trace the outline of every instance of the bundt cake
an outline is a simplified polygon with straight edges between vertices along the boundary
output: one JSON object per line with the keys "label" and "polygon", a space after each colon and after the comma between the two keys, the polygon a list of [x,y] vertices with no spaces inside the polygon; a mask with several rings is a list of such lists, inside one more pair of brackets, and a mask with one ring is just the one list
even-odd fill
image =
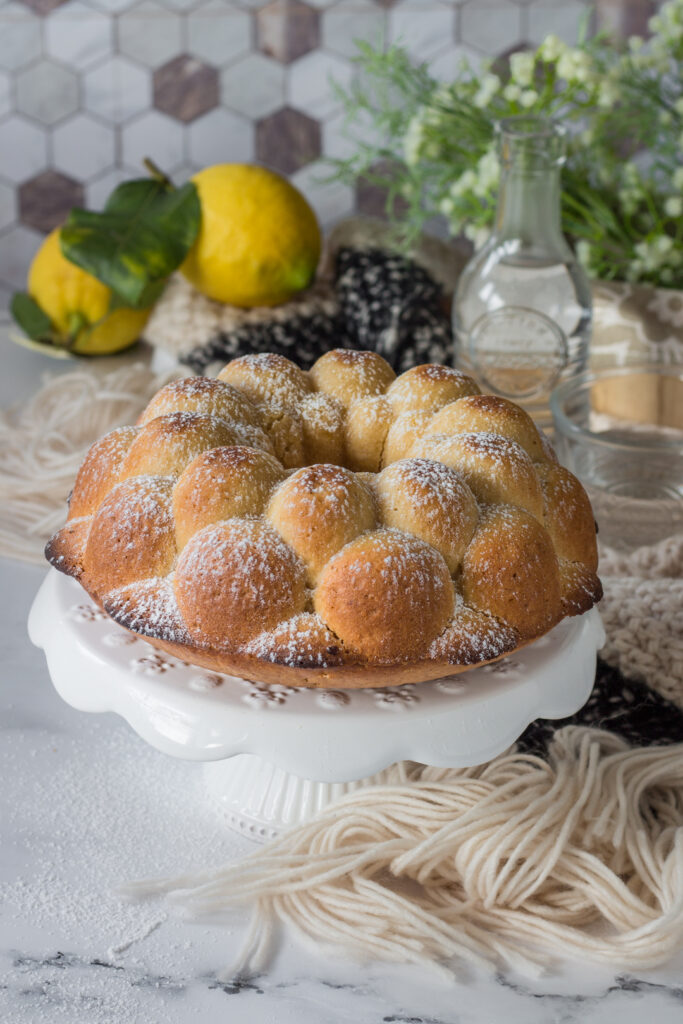
{"label": "bundt cake", "polygon": [[306,686],[360,687],[423,681],[500,658],[551,629],[564,616],[584,613],[600,598],[594,518],[587,496],[577,479],[559,464],[549,443],[524,411],[502,398],[481,394],[472,378],[442,365],[420,365],[398,376],[377,353],[335,349],[323,355],[307,373],[279,354],[237,357],[214,379],[194,377],[169,383],[154,396],[135,427],[117,428],[92,446],[79,469],[70,500],[67,524],[47,543],[46,556],[57,569],[76,578],[115,621],[186,661],[260,681]]}

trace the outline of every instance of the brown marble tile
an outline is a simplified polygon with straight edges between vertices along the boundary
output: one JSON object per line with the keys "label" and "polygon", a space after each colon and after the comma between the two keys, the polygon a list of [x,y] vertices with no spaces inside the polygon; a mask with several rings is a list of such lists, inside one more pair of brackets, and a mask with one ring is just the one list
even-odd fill
{"label": "brown marble tile", "polygon": [[[355,205],[358,213],[369,217],[375,217],[383,219],[387,219],[386,202],[388,193],[386,189],[365,179],[361,178],[357,181],[355,189]],[[398,197],[395,201],[395,211],[398,216],[407,210],[408,205],[405,199]],[[391,170],[389,162],[382,162],[373,166],[373,170],[378,173],[386,174]]]}
{"label": "brown marble tile", "polygon": [[595,0],[594,4],[596,25],[598,30],[606,30],[615,36],[626,37],[633,35],[648,36],[647,22],[652,15],[656,13],[658,5],[654,0]]}
{"label": "brown marble tile", "polygon": [[258,161],[277,171],[286,174],[291,174],[319,157],[321,153],[321,131],[319,123],[306,115],[291,108],[285,107],[258,122],[256,126],[256,156]]}
{"label": "brown marble tile", "polygon": [[19,0],[19,2],[30,9],[39,16],[45,16],[58,7],[67,2],[67,0]]}
{"label": "brown marble tile", "polygon": [[46,233],[63,223],[72,207],[84,205],[84,190],[81,184],[61,173],[51,170],[47,170],[19,186],[18,194],[20,222],[25,225]]}
{"label": "brown marble tile", "polygon": [[276,0],[262,8],[256,13],[257,37],[257,46],[260,51],[283,63],[290,63],[318,46],[320,41],[319,13],[299,0]]}
{"label": "brown marble tile", "polygon": [[187,55],[179,55],[156,70],[153,76],[154,107],[184,123],[189,123],[219,105],[219,76],[215,69],[204,64],[195,58]]}

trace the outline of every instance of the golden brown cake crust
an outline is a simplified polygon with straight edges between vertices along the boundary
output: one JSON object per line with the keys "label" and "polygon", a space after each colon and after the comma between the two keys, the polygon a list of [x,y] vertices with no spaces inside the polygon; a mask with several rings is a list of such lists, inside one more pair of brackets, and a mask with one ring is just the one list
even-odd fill
{"label": "golden brown cake crust", "polygon": [[136,427],[119,428],[92,445],[74,484],[67,524],[47,543],[46,557],[58,570],[75,577],[116,622],[183,660],[250,679],[298,686],[359,688],[420,681],[456,673],[503,657],[551,629],[563,616],[582,614],[601,598],[593,515],[584,490],[571,473],[557,464],[551,446],[524,412],[503,399],[480,395],[474,381],[450,367],[423,365],[397,377],[379,355],[338,350],[321,358],[308,375],[282,356],[265,354],[234,359],[215,380],[192,378],[167,385],[153,398]]}

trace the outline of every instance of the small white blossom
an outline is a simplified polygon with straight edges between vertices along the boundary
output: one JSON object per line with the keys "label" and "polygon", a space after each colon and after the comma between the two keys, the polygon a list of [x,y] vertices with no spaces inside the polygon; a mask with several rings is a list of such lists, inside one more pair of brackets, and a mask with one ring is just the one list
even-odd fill
{"label": "small white blossom", "polygon": [[535,58],[533,54],[527,51],[514,53],[510,57],[510,66],[512,78],[521,86],[531,86],[533,82],[535,67]]}
{"label": "small white blossom", "polygon": [[574,82],[585,83],[589,81],[591,76],[591,63],[588,55],[578,49],[567,49],[560,57],[557,63],[557,74],[568,82]]}
{"label": "small white blossom", "polygon": [[424,126],[419,112],[409,122],[403,141],[403,153],[405,162],[410,166],[415,166],[419,161],[421,157],[421,152],[424,141]]}
{"label": "small white blossom", "polygon": [[675,109],[678,114],[683,115],[683,97],[680,97],[674,104]]}
{"label": "small white blossom", "polygon": [[522,91],[519,86],[513,83],[509,83],[503,90],[503,97],[510,102],[516,102],[519,98]]}
{"label": "small white blossom", "polygon": [[620,97],[619,89],[616,83],[606,78],[600,83],[597,101],[599,107],[609,109],[617,103]]}
{"label": "small white blossom", "polygon": [[676,196],[674,197],[670,197],[665,201],[664,208],[665,212],[669,217],[676,218],[680,217],[683,212],[683,198]]}
{"label": "small white blossom", "polygon": [[482,79],[478,91],[475,95],[473,101],[475,105],[480,108],[486,107],[499,89],[501,84],[500,78],[496,75],[491,73],[486,73]]}
{"label": "small white blossom", "polygon": [[538,52],[542,59],[547,62],[554,62],[568,49],[567,44],[563,41],[555,34],[549,34],[543,41],[540,46]]}
{"label": "small white blossom", "polygon": [[469,240],[473,242],[475,249],[479,249],[489,237],[489,232],[486,228],[478,227],[472,224],[467,224],[464,229],[464,234]]}
{"label": "small white blossom", "polygon": [[667,254],[673,247],[674,243],[672,238],[667,235],[660,235],[655,240],[653,244],[656,251],[661,254]]}
{"label": "small white blossom", "polygon": [[532,89],[528,89],[521,93],[520,102],[521,106],[528,108],[532,107],[538,100],[538,93]]}
{"label": "small white blossom", "polygon": [[632,53],[636,53],[642,49],[645,40],[641,37],[636,35],[637,36],[631,36],[628,40],[628,44],[629,48]]}
{"label": "small white blossom", "polygon": [[460,177],[453,182],[450,189],[450,193],[453,198],[457,199],[467,192],[472,190],[475,186],[477,182],[477,178],[474,170],[468,169],[460,175]]}
{"label": "small white blossom", "polygon": [[674,172],[672,180],[673,185],[675,189],[683,191],[683,167],[678,167]]}

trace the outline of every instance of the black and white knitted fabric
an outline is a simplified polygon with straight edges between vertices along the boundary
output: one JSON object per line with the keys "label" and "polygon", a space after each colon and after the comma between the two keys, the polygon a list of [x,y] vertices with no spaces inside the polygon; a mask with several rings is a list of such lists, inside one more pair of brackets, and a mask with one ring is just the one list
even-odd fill
{"label": "black and white knitted fabric", "polygon": [[292,305],[292,315],[241,325],[231,330],[221,330],[208,340],[179,358],[197,373],[205,373],[211,365],[253,352],[276,352],[290,358],[306,369],[323,353],[333,348],[374,349],[387,359],[397,373],[423,362],[448,362],[452,352],[452,334],[449,320],[443,310],[443,290],[426,270],[410,259],[383,250],[342,248],[336,254],[333,290],[336,308],[328,313],[316,308],[306,313],[300,305]]}
{"label": "black and white knitted fabric", "polygon": [[634,747],[683,743],[683,707],[667,699],[643,682],[625,678],[620,671],[598,658],[595,685],[588,701],[580,711],[566,719],[553,721],[538,719],[530,725],[517,742],[517,748],[524,752],[544,755],[557,730],[569,725],[590,726],[616,733]]}

